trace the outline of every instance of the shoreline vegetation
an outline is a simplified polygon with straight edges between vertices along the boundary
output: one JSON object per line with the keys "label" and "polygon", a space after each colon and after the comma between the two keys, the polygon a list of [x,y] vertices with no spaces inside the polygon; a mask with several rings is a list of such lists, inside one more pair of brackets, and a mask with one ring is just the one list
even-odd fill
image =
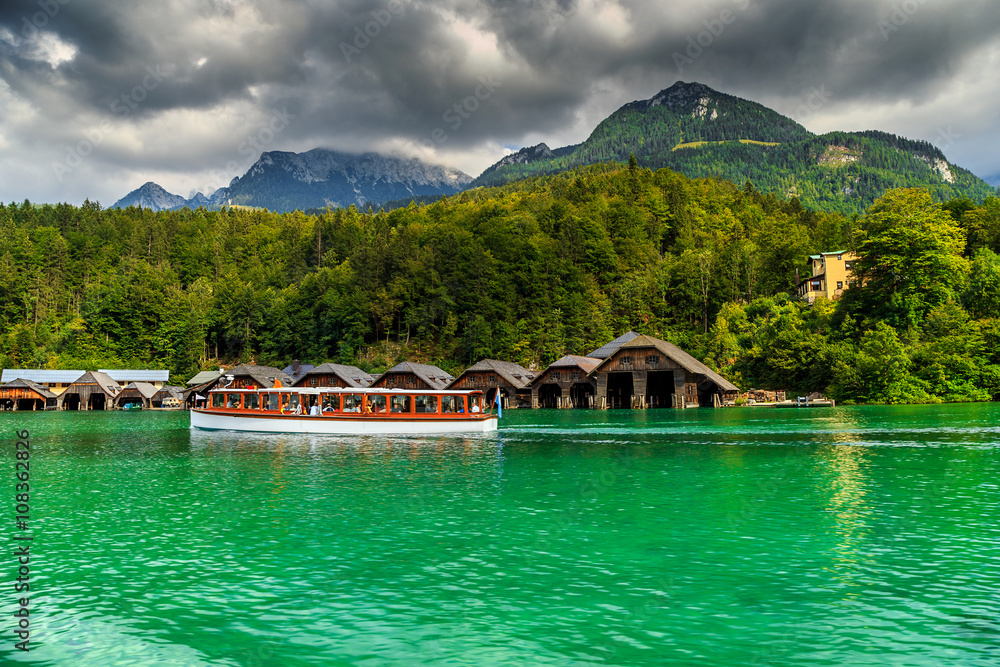
{"label": "shoreline vegetation", "polygon": [[[0,323],[0,364],[9,368],[167,367],[175,377],[192,377],[198,370],[243,361],[281,366],[295,360],[354,364],[369,372],[406,360],[431,362],[454,374],[482,358],[500,358],[538,369],[566,354],[583,354],[629,329],[674,342],[740,387],[824,393],[841,404],[987,401],[1000,394],[1000,199],[934,201],[926,189],[890,190],[862,216],[815,212],[791,200],[715,179],[691,179],[671,171],[640,169],[633,160],[630,165],[604,164],[462,193],[434,203],[378,212],[336,209],[317,215],[234,209],[159,212],[140,209],[102,209],[100,205],[0,204]],[[855,285],[839,300],[807,304],[795,296],[796,270],[808,277],[808,255],[840,249],[856,251]]]}

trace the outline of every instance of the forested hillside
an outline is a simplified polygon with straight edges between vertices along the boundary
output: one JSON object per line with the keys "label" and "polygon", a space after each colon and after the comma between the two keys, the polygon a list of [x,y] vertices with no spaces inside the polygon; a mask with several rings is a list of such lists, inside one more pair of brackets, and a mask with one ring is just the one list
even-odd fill
{"label": "forested hillside", "polygon": [[[990,377],[1000,296],[1000,206],[995,198],[980,207],[963,200],[942,208],[924,191],[902,191],[877,218],[891,229],[896,204],[914,209],[900,220],[927,218],[961,239],[938,251],[954,259],[942,274],[955,277],[933,293],[878,294],[810,308],[792,298],[796,268],[806,271],[805,256],[821,250],[860,247],[871,241],[870,219],[812,212],[798,204],[725,182],[627,166],[597,166],[465,193],[435,203],[376,213],[334,209],[317,216],[246,210],[151,212],[147,210],[22,204],[0,207],[1,319],[0,359],[5,367],[166,367],[183,380],[200,368],[240,360],[281,365],[294,358],[316,363],[330,360],[385,367],[403,357],[434,362],[453,371],[486,356],[542,366],[567,353],[583,354],[630,328],[676,342],[741,384],[802,390],[829,388],[844,400],[932,400],[936,397],[983,398],[995,391]],[[949,345],[937,333],[969,336],[962,349],[978,371],[953,386],[913,371],[939,356],[932,345]],[[847,376],[855,372],[877,375],[889,347],[906,358],[906,392],[888,395]],[[955,373],[958,363],[937,362],[938,373]],[[923,248],[914,241],[898,252]]]}

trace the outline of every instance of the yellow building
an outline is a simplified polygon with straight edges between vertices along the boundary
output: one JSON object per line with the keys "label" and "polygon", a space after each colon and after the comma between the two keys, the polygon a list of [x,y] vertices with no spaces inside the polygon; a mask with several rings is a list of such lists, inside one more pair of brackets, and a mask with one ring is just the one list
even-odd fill
{"label": "yellow building", "polygon": [[838,300],[845,289],[853,286],[852,264],[856,259],[856,255],[849,251],[823,252],[809,257],[812,272],[812,276],[799,282],[797,290],[799,296],[812,303],[819,298]]}

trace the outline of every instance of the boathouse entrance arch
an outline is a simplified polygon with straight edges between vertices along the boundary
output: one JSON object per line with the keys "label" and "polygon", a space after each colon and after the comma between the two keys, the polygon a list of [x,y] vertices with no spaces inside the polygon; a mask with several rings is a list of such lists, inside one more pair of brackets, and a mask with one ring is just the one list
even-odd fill
{"label": "boathouse entrance arch", "polygon": [[75,392],[71,394],[65,394],[62,399],[62,408],[65,410],[75,411],[80,409],[81,404],[80,395]]}
{"label": "boathouse entrance arch", "polygon": [[570,390],[570,397],[573,407],[578,408],[587,408],[591,407],[591,400],[595,393],[595,389],[592,383],[586,382],[573,384]]}
{"label": "boathouse entrance arch", "polygon": [[631,372],[614,372],[608,374],[607,398],[608,404],[608,408],[617,409],[628,409],[632,407],[631,402],[631,398],[634,394],[633,376]]}
{"label": "boathouse entrance arch", "polygon": [[539,392],[539,403],[541,408],[556,408],[560,407],[562,396],[562,390],[560,386],[556,384],[545,384],[540,387]]}
{"label": "boathouse entrance arch", "polygon": [[88,402],[87,410],[106,410],[107,398],[103,393],[92,393]]}
{"label": "boathouse entrance arch", "polygon": [[675,372],[671,370],[666,371],[649,371],[647,374],[646,397],[647,408],[674,408],[675,382]]}

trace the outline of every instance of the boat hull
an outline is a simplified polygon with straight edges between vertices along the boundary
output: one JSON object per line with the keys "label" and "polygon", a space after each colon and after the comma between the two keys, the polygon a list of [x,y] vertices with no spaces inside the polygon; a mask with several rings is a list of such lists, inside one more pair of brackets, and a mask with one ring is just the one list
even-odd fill
{"label": "boat hull", "polygon": [[498,421],[496,415],[486,415],[457,418],[451,417],[436,418],[402,419],[395,417],[380,418],[373,416],[286,416],[231,414],[194,408],[190,416],[192,429],[241,431],[263,433],[287,433],[349,435],[379,434],[384,435],[410,435],[456,433],[483,433],[496,431]]}

